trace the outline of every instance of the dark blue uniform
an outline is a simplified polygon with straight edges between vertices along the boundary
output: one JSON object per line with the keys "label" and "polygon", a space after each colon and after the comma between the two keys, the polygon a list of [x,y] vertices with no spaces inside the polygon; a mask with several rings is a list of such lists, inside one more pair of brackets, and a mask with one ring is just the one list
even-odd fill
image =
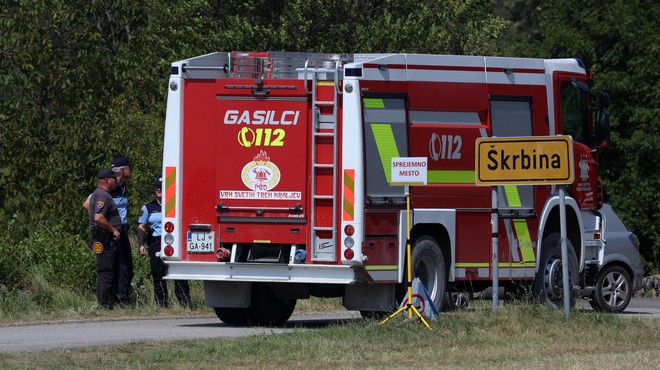
{"label": "dark blue uniform", "polygon": [[[139,219],[139,224],[146,224],[150,230],[148,242],[148,251],[154,287],[155,298],[160,306],[164,307],[168,305],[168,291],[166,282],[163,278],[167,273],[167,266],[157,254],[161,248],[161,239],[162,231],[161,227],[162,217],[162,207],[160,202],[156,198],[142,207]],[[175,280],[174,284],[175,288],[175,295],[182,307],[190,307],[190,295],[188,282],[184,280]]]}
{"label": "dark blue uniform", "polygon": [[98,227],[94,219],[94,215],[98,213],[102,214],[114,228],[119,230],[121,226],[121,221],[117,207],[112,197],[108,192],[101,188],[97,188],[92,194],[90,198],[90,210],[89,215],[91,235],[91,248],[96,253],[97,261],[97,298],[98,304],[110,309],[113,307],[115,298],[113,293],[119,270],[118,260],[117,259],[118,241],[113,240],[113,235],[111,231]]}
{"label": "dark blue uniform", "polygon": [[122,306],[126,305],[130,303],[130,298],[131,284],[133,276],[133,263],[130,242],[128,236],[128,189],[126,183],[119,185],[113,190],[110,193],[117,206],[121,220],[121,225],[119,229],[121,233],[120,239],[118,241],[117,261],[118,265],[118,275],[115,284],[115,290],[119,301]]}

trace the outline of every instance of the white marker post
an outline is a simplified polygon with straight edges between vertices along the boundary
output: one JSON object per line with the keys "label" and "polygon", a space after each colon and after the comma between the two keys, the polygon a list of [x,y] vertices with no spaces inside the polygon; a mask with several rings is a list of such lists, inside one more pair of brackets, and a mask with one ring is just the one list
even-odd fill
{"label": "white marker post", "polygon": [[565,318],[569,320],[570,314],[570,299],[571,293],[568,257],[567,246],[566,210],[565,209],[565,195],[564,186],[559,186],[560,216],[560,228],[561,250],[562,265],[563,285],[563,299]]}

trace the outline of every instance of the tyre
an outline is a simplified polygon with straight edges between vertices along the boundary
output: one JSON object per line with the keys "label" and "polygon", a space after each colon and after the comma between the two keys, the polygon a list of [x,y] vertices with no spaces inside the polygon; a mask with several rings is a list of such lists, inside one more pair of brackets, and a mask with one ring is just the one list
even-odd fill
{"label": "tyre", "polygon": [[445,295],[446,285],[446,270],[444,257],[436,241],[432,238],[425,236],[416,240],[412,253],[412,259],[413,279],[418,277],[426,289],[432,302],[439,311],[442,308]]}
{"label": "tyre", "polygon": [[[563,307],[563,276],[561,254],[561,239],[559,233],[554,233],[549,236],[543,241],[542,246],[539,270],[535,278],[533,286],[533,291],[536,297],[546,306],[559,308]],[[567,239],[567,249],[569,268],[569,281],[571,289],[570,306],[573,307],[577,299],[577,292],[572,289],[572,287],[578,285],[578,269],[577,258],[571,242]]]}
{"label": "tyre", "polygon": [[470,296],[467,292],[447,292],[445,298],[443,307],[443,311],[450,311],[467,309],[469,304]]}
{"label": "tyre", "polygon": [[233,308],[215,307],[214,310],[218,318],[223,322],[228,325],[235,326],[245,326],[249,325],[248,308]]}
{"label": "tyre", "polygon": [[291,315],[295,307],[296,303],[296,299],[284,299],[277,297],[269,287],[265,284],[258,284],[254,283],[252,287],[251,303],[247,311],[247,315],[249,320],[249,325],[258,326],[280,326],[284,325]]}
{"label": "tyre", "polygon": [[633,293],[631,279],[629,275],[625,269],[619,266],[613,265],[609,265],[599,272],[595,290],[592,294],[590,303],[593,309],[600,311],[614,313],[620,313],[627,307],[630,302]]}

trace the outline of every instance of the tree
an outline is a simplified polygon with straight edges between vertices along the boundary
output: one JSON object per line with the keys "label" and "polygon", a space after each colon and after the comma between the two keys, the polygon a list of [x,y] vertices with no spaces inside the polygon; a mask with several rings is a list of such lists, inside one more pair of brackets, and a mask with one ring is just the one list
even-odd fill
{"label": "tree", "polygon": [[198,0],[178,2],[164,0],[132,1],[13,0],[0,4],[0,28],[4,36],[0,40],[2,75],[0,79],[1,102],[0,199],[0,217],[16,220],[14,233],[19,239],[27,236],[31,228],[58,225],[73,233],[84,233],[84,215],[78,206],[94,186],[94,176],[99,168],[108,166],[110,158],[122,153],[138,165],[134,178],[139,194],[150,194],[148,185],[160,169],[167,74],[172,61],[219,50],[244,49],[266,49],[344,52],[444,52],[462,54],[493,53],[495,39],[505,22],[491,14],[492,8],[484,1],[434,1],[404,2],[388,0],[351,0],[323,1],[283,0],[239,1]]}
{"label": "tree", "polygon": [[657,268],[660,264],[660,228],[656,220],[660,212],[660,157],[660,107],[657,103],[660,98],[660,47],[660,37],[657,32],[657,20],[660,16],[660,5],[657,1],[635,0],[631,1],[615,0],[604,3],[596,1],[547,0],[538,9],[540,36],[539,41],[520,40],[515,49],[518,54],[542,57],[579,57],[595,71],[597,81],[594,89],[608,91],[612,101],[610,112],[612,119],[612,144],[601,153],[601,174],[608,195],[606,199],[640,238],[644,256]]}

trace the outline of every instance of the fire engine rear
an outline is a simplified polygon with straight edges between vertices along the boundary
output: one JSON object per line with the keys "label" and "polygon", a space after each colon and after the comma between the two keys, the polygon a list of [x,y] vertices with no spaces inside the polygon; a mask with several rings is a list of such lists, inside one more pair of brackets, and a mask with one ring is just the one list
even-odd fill
{"label": "fire engine rear", "polygon": [[[214,53],[173,63],[169,82],[163,166],[164,188],[164,231],[161,256],[169,267],[168,279],[204,280],[206,302],[226,324],[281,325],[289,319],[298,298],[342,296],[344,307],[369,314],[391,310],[402,296],[407,234],[410,230],[414,275],[421,279],[436,306],[441,307],[447,291],[473,291],[488,288],[491,275],[491,187],[475,186],[475,139],[490,136],[572,135],[577,173],[566,202],[569,220],[570,270],[572,285],[591,295],[602,256],[601,184],[598,178],[597,151],[608,141],[607,95],[591,93],[589,73],[578,59],[555,60],[400,54],[335,54],[268,52]],[[501,221],[499,276],[505,287],[533,282],[534,292],[549,305],[561,305],[562,287],[556,186],[504,186],[497,211]],[[412,229],[407,230],[405,187],[391,185],[390,160],[394,157],[427,157],[429,185],[410,187]]]}

